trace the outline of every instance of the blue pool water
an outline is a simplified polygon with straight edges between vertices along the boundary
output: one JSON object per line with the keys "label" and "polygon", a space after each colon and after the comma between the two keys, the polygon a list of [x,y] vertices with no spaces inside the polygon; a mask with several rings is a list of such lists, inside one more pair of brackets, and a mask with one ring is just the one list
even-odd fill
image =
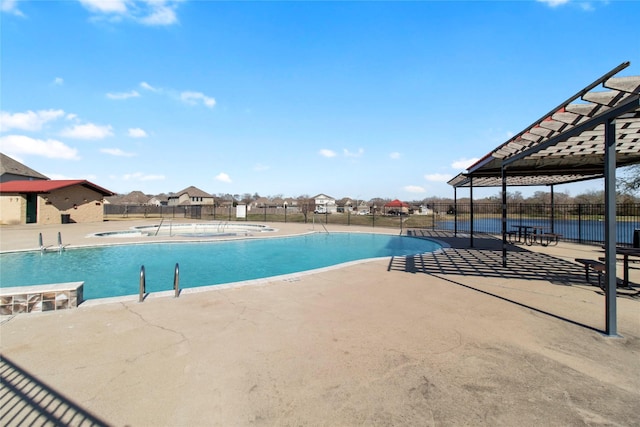
{"label": "blue pool water", "polygon": [[147,292],[172,290],[175,264],[179,262],[180,288],[188,288],[242,281],[298,272],[335,265],[351,261],[380,257],[412,255],[434,251],[442,247],[436,242],[412,237],[362,233],[334,233],[330,234],[312,234],[295,237],[192,243],[140,244],[71,249],[61,252],[34,252],[6,253],[0,255],[0,282],[2,287],[33,285],[52,283],[84,281],[84,299],[92,299],[137,294],[139,290],[140,267],[145,266]]}

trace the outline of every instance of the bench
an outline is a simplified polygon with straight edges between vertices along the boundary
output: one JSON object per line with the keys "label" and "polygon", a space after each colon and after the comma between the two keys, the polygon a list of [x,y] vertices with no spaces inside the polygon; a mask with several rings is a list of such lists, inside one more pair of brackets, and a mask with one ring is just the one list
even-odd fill
{"label": "bench", "polygon": [[517,240],[516,238],[518,237],[518,232],[516,231],[507,231],[506,233],[508,242],[512,244],[515,244]]}
{"label": "bench", "polygon": [[540,244],[543,246],[548,246],[552,242],[553,242],[555,247],[558,243],[559,238],[563,236],[561,234],[553,233],[544,233],[540,235]]}
{"label": "bench", "polygon": [[589,283],[589,274],[590,270],[597,272],[598,276],[598,287],[603,288],[601,280],[602,276],[605,271],[605,264],[599,261],[595,260],[588,259],[576,258],[575,261],[579,263],[584,265],[585,271],[585,275],[587,283]]}

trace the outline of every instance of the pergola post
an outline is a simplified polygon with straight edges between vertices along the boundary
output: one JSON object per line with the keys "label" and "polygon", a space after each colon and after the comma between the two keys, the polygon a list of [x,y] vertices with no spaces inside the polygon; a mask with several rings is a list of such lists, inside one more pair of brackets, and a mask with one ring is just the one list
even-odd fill
{"label": "pergola post", "polygon": [[617,303],[616,299],[617,293],[616,260],[616,154],[615,119],[609,119],[605,124],[604,136],[605,140],[605,163],[604,167],[605,181],[605,284],[606,324],[605,333],[609,336],[617,336]]}
{"label": "pergola post", "polygon": [[507,266],[507,182],[506,171],[504,166],[501,167],[502,189],[501,195],[502,201],[502,264],[505,269]]}
{"label": "pergola post", "polygon": [[474,230],[474,215],[473,194],[473,179],[474,178],[470,177],[470,229],[470,247],[473,248],[474,246],[474,236],[473,238]]}
{"label": "pergola post", "polygon": [[554,186],[552,183],[550,186],[550,191],[551,213],[550,211],[551,216],[550,225],[551,233],[555,233],[554,229],[555,219],[555,212],[554,191]]}
{"label": "pergola post", "polygon": [[457,208],[458,210],[457,201],[457,187],[454,186],[454,236],[457,236]]}

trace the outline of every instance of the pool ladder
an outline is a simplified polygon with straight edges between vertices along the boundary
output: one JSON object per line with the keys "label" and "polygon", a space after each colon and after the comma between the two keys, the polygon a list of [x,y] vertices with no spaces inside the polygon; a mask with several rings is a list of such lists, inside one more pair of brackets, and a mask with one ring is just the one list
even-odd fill
{"label": "pool ladder", "polygon": [[[139,294],[139,302],[143,302],[146,296],[146,274],[144,265],[142,265],[140,271]],[[174,273],[174,281],[173,285],[174,291],[174,296],[175,298],[179,297],[180,292],[179,283],[179,265],[180,264],[176,263]]]}
{"label": "pool ladder", "polygon": [[[43,253],[49,248],[53,246],[54,245],[44,246],[42,233],[39,233],[39,245],[41,253]],[[58,242],[58,252],[62,252],[67,245],[63,245],[62,240],[61,234],[59,231],[57,236]]]}

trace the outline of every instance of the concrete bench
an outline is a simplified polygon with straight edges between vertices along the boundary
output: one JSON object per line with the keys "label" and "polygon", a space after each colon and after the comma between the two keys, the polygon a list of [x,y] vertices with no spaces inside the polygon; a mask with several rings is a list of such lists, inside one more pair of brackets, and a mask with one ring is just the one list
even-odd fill
{"label": "concrete bench", "polygon": [[598,286],[602,289],[602,276],[605,271],[605,264],[601,262],[596,260],[588,259],[576,258],[575,261],[583,265],[585,269],[585,275],[587,283],[589,283],[589,273],[591,269],[596,272],[598,276]]}

